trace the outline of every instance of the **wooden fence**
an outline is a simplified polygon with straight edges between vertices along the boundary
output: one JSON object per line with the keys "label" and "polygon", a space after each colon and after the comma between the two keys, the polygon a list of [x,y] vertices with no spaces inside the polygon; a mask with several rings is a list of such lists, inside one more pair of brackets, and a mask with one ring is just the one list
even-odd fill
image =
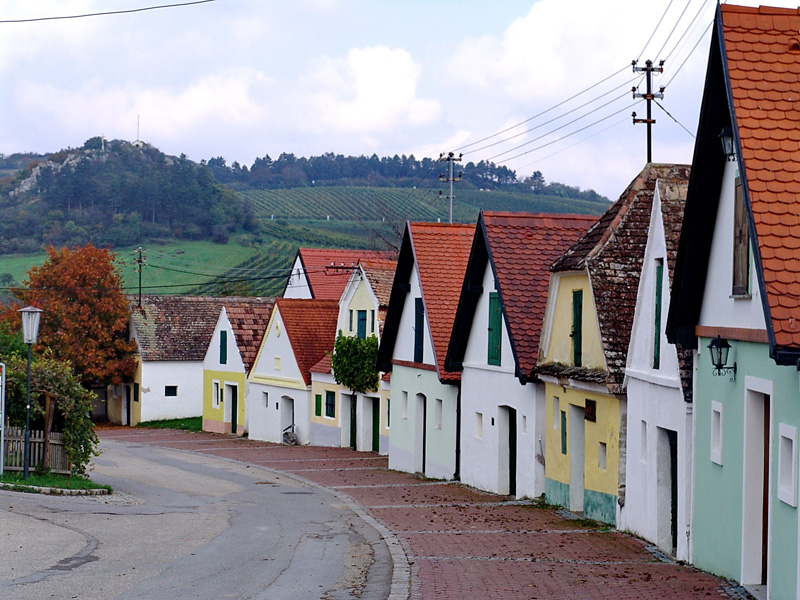
{"label": "wooden fence", "polygon": [[[14,427],[6,427],[5,432],[5,445],[4,452],[5,464],[4,469],[8,471],[22,471],[24,467],[24,428]],[[50,433],[50,469],[52,473],[71,474],[71,469],[64,448],[64,433]],[[30,471],[35,470],[36,466],[42,462],[45,448],[44,431],[30,431]]]}

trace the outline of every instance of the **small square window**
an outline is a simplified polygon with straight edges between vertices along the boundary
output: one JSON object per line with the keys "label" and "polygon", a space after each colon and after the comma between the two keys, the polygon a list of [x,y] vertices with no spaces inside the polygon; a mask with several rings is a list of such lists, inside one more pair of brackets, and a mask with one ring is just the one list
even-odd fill
{"label": "small square window", "polygon": [[597,408],[597,403],[595,400],[585,399],[585,421],[596,422],[597,418],[596,416]]}
{"label": "small square window", "polygon": [[164,393],[165,397],[176,397],[177,395],[177,389],[178,389],[176,385],[167,385],[169,386],[165,386],[165,390]]}
{"label": "small square window", "polygon": [[722,466],[723,422],[723,406],[721,402],[716,401],[712,401],[711,424],[711,438],[710,457],[711,461],[718,465]]}
{"label": "small square window", "polygon": [[265,408],[268,408],[269,404],[269,393],[267,392],[262,392],[262,394],[263,404]]}

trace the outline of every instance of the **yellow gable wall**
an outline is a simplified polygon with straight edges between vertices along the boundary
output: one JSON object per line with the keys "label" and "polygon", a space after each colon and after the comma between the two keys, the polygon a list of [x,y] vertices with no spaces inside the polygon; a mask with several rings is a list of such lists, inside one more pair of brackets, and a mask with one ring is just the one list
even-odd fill
{"label": "yellow gable wall", "polygon": [[574,290],[583,290],[582,317],[582,367],[602,370],[606,368],[601,344],[596,313],[590,284],[587,273],[572,274],[554,275],[557,279],[556,301],[553,306],[553,316],[550,338],[544,362],[573,365],[572,327],[573,309],[572,302]]}
{"label": "yellow gable wall", "polygon": [[[587,399],[596,401],[596,422],[584,421],[584,485],[585,489],[612,495],[617,495],[619,480],[620,403],[616,397],[598,393],[588,392],[546,383],[546,477],[568,485],[570,481],[569,437],[571,428],[569,404],[585,408]],[[561,416],[562,411],[566,413],[567,433],[567,454],[562,453]],[[599,442],[606,443],[606,462],[605,469],[599,468]],[[555,399],[558,399],[558,414],[555,413]]]}
{"label": "yellow gable wall", "polygon": [[[345,317],[345,330],[342,332],[346,335],[356,335],[357,331],[357,310],[367,310],[367,336],[378,333],[370,327],[373,322],[374,326],[377,330],[377,308],[370,293],[368,284],[362,280],[357,287],[351,299],[346,308]],[[352,315],[352,329],[350,329],[350,313],[351,309],[353,311]],[[370,311],[373,311],[371,315]]]}
{"label": "yellow gable wall", "polygon": [[230,423],[230,419],[225,421],[224,416],[225,407],[224,404],[225,400],[219,404],[219,408],[214,408],[213,401],[213,382],[218,381],[223,391],[225,384],[233,385],[237,385],[237,427],[243,430],[245,418],[245,378],[244,373],[237,373],[229,371],[224,371],[204,370],[203,375],[204,379],[203,392],[203,421],[213,421]]}

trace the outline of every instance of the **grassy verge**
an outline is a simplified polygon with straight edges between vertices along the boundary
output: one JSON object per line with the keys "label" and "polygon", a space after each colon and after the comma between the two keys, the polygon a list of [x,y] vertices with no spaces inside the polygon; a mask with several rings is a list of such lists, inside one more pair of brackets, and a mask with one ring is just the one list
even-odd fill
{"label": "grassy verge", "polygon": [[49,473],[47,474],[41,474],[31,473],[27,479],[24,478],[22,472],[16,471],[5,471],[0,478],[0,483],[10,484],[14,490],[26,491],[30,491],[31,486],[40,487],[81,490],[100,489],[105,489],[112,493],[111,486],[98,484],[85,477],[76,475],[70,476]]}
{"label": "grassy verge", "polygon": [[192,417],[190,418],[161,420],[144,422],[137,425],[137,427],[141,427],[161,429],[174,429],[199,432],[202,431],[202,417]]}

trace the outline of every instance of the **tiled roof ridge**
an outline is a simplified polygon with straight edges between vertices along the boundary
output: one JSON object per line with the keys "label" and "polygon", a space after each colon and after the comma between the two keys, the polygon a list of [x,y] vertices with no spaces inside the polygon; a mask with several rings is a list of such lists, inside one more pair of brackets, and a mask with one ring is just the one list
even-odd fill
{"label": "tiled roof ridge", "polygon": [[[409,222],[408,227],[413,255],[417,269],[425,313],[430,328],[432,349],[439,379],[443,381],[460,381],[460,373],[446,372],[444,366],[450,336],[475,230],[475,224]],[[449,252],[446,261],[440,261],[441,256],[437,256],[435,261],[429,260],[427,244],[429,237],[436,243],[446,245]],[[428,273],[429,267],[431,271],[438,270],[436,275]]]}
{"label": "tiled roof ridge", "polygon": [[566,215],[546,213],[522,213],[504,212],[499,215],[488,211],[482,214],[481,220],[484,238],[502,305],[510,341],[516,363],[517,376],[526,377],[535,368],[539,350],[540,337],[549,290],[550,273],[549,268],[552,262],[590,227],[597,217],[593,215]]}
{"label": "tiled roof ridge", "polygon": [[736,127],[740,153],[738,160],[749,201],[747,209],[755,231],[752,241],[757,250],[755,254],[757,279],[764,293],[761,299],[765,304],[771,351],[777,356],[787,350],[796,353],[800,350],[800,321],[796,318],[800,307],[800,262],[797,258],[800,236],[797,232],[800,224],[800,158],[800,112],[796,100],[800,94],[800,10],[763,7],[746,11],[723,5],[721,9],[723,40],[720,47],[725,53],[722,59],[727,69],[732,125]]}
{"label": "tiled roof ridge", "polygon": [[731,12],[759,14],[772,15],[770,14],[800,15],[800,8],[777,7],[761,5],[757,7],[728,4],[722,4],[721,8],[723,12]]}
{"label": "tiled roof ridge", "polygon": [[[332,351],[336,335],[336,323],[339,308],[337,300],[322,299],[277,298],[274,310],[280,311],[286,334],[306,385],[310,385],[310,371],[324,356],[326,352]],[[299,321],[295,322],[295,317],[302,317]]]}

